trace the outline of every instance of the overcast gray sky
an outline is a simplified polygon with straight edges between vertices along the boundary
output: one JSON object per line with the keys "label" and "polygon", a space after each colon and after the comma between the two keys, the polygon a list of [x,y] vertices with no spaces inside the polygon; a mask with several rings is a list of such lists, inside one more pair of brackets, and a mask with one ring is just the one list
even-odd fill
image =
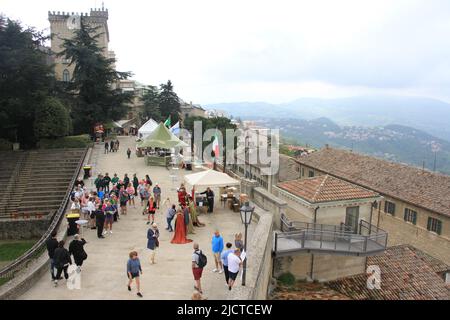
{"label": "overcast gray sky", "polygon": [[[221,102],[246,101],[286,102],[301,97],[319,97],[330,98],[374,93],[429,96],[450,102],[450,1],[446,0],[306,0],[271,0],[152,0],[148,1],[128,0],[104,0],[109,12],[110,48],[116,52],[119,71],[132,71],[135,79],[143,83],[156,85],[171,79],[179,96],[185,100],[203,104]],[[25,24],[48,30],[47,10],[85,12],[94,7],[101,7],[102,0],[42,0],[36,1],[0,0],[0,12]]]}

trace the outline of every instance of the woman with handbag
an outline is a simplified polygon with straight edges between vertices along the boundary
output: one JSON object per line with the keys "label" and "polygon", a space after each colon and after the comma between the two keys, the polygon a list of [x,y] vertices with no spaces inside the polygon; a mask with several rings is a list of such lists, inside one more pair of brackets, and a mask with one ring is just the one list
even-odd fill
{"label": "woman with handbag", "polygon": [[155,258],[156,250],[159,246],[159,239],[158,241],[159,235],[159,231],[156,223],[153,223],[150,229],[148,230],[147,235],[148,242],[147,243],[147,248],[151,251],[150,258],[151,264],[155,264]]}

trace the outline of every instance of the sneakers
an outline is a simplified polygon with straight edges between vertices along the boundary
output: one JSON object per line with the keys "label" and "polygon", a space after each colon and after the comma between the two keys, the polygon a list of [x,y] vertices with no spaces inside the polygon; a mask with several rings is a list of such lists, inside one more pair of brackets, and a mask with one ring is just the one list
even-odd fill
{"label": "sneakers", "polygon": [[150,224],[150,221],[147,221],[146,225],[147,223],[147,225]]}
{"label": "sneakers", "polygon": [[112,234],[113,234],[112,230],[110,230],[109,233]]}
{"label": "sneakers", "polygon": [[216,272],[220,271],[217,269],[213,269],[212,272],[216,273]]}
{"label": "sneakers", "polygon": [[129,285],[128,287],[128,291],[131,291],[131,287]]}
{"label": "sneakers", "polygon": [[143,295],[139,292],[138,291],[137,296],[138,296],[142,298],[143,298]]}
{"label": "sneakers", "polygon": [[58,285],[58,280],[54,280],[54,287],[57,287]]}
{"label": "sneakers", "polygon": [[219,274],[221,274],[225,271],[221,270],[220,269]]}
{"label": "sneakers", "polygon": [[104,232],[103,230],[103,235],[106,235],[107,233],[106,229]]}

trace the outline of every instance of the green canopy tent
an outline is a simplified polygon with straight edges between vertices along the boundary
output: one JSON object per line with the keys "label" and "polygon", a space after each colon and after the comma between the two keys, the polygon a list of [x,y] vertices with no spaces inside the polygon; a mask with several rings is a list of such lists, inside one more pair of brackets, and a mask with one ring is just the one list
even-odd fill
{"label": "green canopy tent", "polygon": [[189,145],[184,142],[177,137],[161,122],[156,128],[146,139],[136,145],[139,148],[145,148],[149,147],[156,148],[170,149],[176,147],[186,147]]}
{"label": "green canopy tent", "polygon": [[[138,148],[156,148],[169,149],[177,147],[186,147],[189,145],[184,142],[177,137],[161,122],[148,137],[137,145]],[[149,155],[145,156],[146,165],[156,165],[169,167],[168,166],[171,160],[171,156],[160,157],[162,156],[156,156]]]}

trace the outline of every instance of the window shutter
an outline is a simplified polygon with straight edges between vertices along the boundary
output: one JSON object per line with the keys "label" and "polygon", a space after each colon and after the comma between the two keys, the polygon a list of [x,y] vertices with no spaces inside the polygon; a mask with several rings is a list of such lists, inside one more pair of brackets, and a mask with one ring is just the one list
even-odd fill
{"label": "window shutter", "polygon": [[438,220],[437,221],[437,228],[436,233],[439,235],[441,235],[442,227],[442,221]]}
{"label": "window shutter", "polygon": [[427,228],[428,231],[431,231],[432,218],[430,217],[428,217]]}

